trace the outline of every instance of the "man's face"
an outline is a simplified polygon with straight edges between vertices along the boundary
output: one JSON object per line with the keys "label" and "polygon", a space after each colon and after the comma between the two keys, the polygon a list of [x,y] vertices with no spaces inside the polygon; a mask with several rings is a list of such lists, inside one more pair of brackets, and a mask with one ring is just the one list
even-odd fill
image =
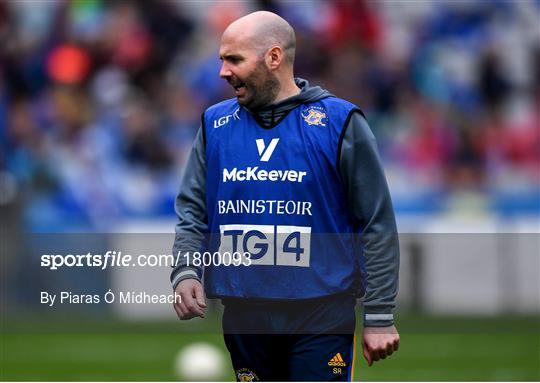
{"label": "man's face", "polygon": [[237,39],[228,38],[223,38],[220,49],[220,58],[222,61],[222,66],[220,72],[220,76],[226,80],[234,89],[239,104],[251,109],[256,109],[272,103],[278,94],[280,87],[279,81],[276,77],[267,67],[264,60],[264,55],[252,48],[243,44]]}

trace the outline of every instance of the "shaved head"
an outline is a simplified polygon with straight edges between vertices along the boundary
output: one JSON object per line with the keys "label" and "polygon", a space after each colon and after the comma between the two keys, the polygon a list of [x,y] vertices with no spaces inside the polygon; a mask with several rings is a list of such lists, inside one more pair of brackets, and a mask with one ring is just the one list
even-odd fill
{"label": "shaved head", "polygon": [[294,81],[294,73],[293,68],[296,44],[294,31],[287,21],[274,13],[263,11],[258,11],[245,16],[235,21],[227,27],[222,36],[219,53],[222,63],[220,74],[234,89],[239,104],[253,110],[300,92]]}
{"label": "shaved head", "polygon": [[295,51],[296,47],[296,39],[294,30],[286,20],[276,14],[266,11],[259,11],[247,15],[235,21],[229,25],[223,34],[222,40],[232,38],[239,39],[247,46],[255,50],[261,55],[274,46],[279,46],[283,52],[287,63],[292,66],[294,62]]}

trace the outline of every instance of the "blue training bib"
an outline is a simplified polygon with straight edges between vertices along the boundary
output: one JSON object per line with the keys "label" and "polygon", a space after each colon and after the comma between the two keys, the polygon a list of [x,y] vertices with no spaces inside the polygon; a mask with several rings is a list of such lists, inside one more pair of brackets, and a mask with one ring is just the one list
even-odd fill
{"label": "blue training bib", "polygon": [[[238,105],[235,99],[226,100],[209,108],[203,115],[207,165],[206,198],[210,239],[206,250],[211,253],[219,252],[219,256],[204,267],[205,292],[210,297],[227,297],[281,299],[299,299],[320,297],[358,289],[361,265],[361,252],[354,239],[358,231],[348,209],[342,181],[338,170],[340,142],[345,124],[353,111],[358,110],[353,104],[335,97],[328,97],[315,102],[301,105],[292,110],[273,128],[263,128],[248,111]],[[230,262],[234,258],[241,265],[237,266]]]}

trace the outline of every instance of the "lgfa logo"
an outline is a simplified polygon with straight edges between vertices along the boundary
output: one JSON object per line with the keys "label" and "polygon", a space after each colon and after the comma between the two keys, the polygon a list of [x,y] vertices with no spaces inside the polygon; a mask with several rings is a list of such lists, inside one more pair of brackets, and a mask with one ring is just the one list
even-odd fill
{"label": "lgfa logo", "polygon": [[279,138],[273,138],[267,148],[263,139],[257,139],[256,141],[258,152],[260,157],[260,161],[264,162],[268,162],[279,141]]}
{"label": "lgfa logo", "polygon": [[231,117],[235,120],[240,120],[239,113],[240,108],[237,108],[233,113],[219,118],[220,119],[214,120],[214,128],[218,128],[226,124],[230,121]]}

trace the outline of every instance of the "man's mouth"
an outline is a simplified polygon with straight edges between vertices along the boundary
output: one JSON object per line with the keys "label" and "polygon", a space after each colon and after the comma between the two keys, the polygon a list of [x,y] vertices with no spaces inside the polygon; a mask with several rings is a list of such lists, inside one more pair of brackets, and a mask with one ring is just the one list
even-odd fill
{"label": "man's mouth", "polygon": [[244,92],[246,88],[244,83],[242,83],[232,87],[235,89],[235,95],[239,96],[240,95]]}

